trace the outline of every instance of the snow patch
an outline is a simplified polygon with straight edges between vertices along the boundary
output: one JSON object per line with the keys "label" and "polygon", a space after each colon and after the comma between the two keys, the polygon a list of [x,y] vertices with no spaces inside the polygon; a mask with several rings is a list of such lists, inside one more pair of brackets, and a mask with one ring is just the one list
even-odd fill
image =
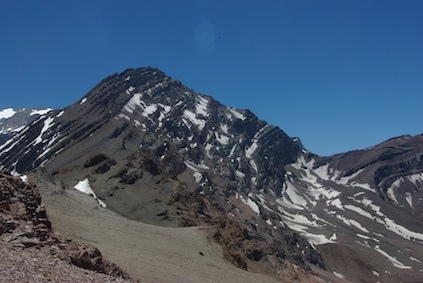
{"label": "snow patch", "polygon": [[239,112],[232,108],[229,108],[229,112],[230,111],[232,115],[241,120],[245,120],[246,118],[243,114]]}
{"label": "snow patch", "polygon": [[228,134],[228,126],[226,124],[222,124],[221,126],[220,124],[220,129],[226,134]]}
{"label": "snow patch", "polygon": [[344,206],[343,208],[342,203],[340,199],[338,198],[336,199],[335,199],[329,202],[329,204],[330,204],[341,210],[344,210]]}
{"label": "snow patch", "polygon": [[0,113],[0,120],[3,119],[7,119],[11,117],[15,114],[17,113],[14,109],[10,108],[6,108],[8,109],[1,110]]}
{"label": "snow patch", "polygon": [[198,172],[194,172],[193,175],[194,178],[196,183],[200,184],[201,180],[202,180],[203,176],[202,174]]}
{"label": "snow patch", "polygon": [[85,194],[90,195],[95,199],[97,200],[101,207],[105,208],[106,206],[106,205],[102,200],[98,199],[96,195],[90,186],[88,178],[87,178],[82,181],[79,181],[77,185],[74,186],[75,189]]}
{"label": "snow patch", "polygon": [[196,114],[188,110],[184,110],[183,116],[189,120],[194,124],[198,126],[199,130],[202,130],[204,127],[206,122],[204,121],[206,120],[198,119],[196,115]]}
{"label": "snow patch", "polygon": [[416,258],[415,258],[411,256],[410,255],[410,260],[420,263],[423,263],[421,261]]}
{"label": "snow patch", "polygon": [[208,106],[208,102],[204,97],[198,96],[197,98],[198,104],[196,104],[196,114],[202,115],[206,117],[208,116],[208,111],[207,113]]}
{"label": "snow patch", "polygon": [[344,206],[344,208],[355,212],[372,220],[373,220],[373,216],[369,213],[363,209],[359,207],[352,205],[348,205],[348,204]]}
{"label": "snow patch", "polygon": [[128,121],[132,120],[130,118],[130,117],[122,113],[121,112],[118,116],[118,118],[122,118],[127,120]]}
{"label": "snow patch", "polygon": [[87,100],[87,98],[83,98],[80,103],[80,105],[84,104]]}
{"label": "snow patch", "polygon": [[244,204],[245,204],[251,208],[252,210],[258,214],[260,214],[260,210],[257,204],[252,200],[248,197],[243,198],[245,197],[240,196],[240,198]]}
{"label": "snow patch", "polygon": [[46,108],[48,109],[34,110],[30,113],[30,116],[35,115],[44,115],[53,110],[52,108]]}
{"label": "snow patch", "polygon": [[42,129],[39,135],[35,140],[34,146],[42,142],[42,136],[54,123],[53,124],[54,118],[52,117],[48,117],[44,122],[44,124]]}
{"label": "snow patch", "polygon": [[379,245],[376,245],[374,248],[375,250],[387,258],[393,265],[395,267],[402,269],[410,269],[413,267],[409,266],[406,266],[402,263],[400,262],[394,257],[390,255],[386,252],[381,249],[380,249]]}
{"label": "snow patch", "polygon": [[142,98],[142,94],[140,93],[135,93],[133,96],[127,103],[123,108],[126,111],[132,114],[133,114],[137,107],[141,107],[142,111],[140,114],[144,117],[147,117],[152,114],[157,110],[158,106],[158,105],[155,104],[147,105],[141,100]]}
{"label": "snow patch", "polygon": [[343,216],[338,214],[339,215],[336,215],[337,218],[342,221],[347,225],[349,226],[353,226],[366,233],[368,233],[370,232],[357,221],[352,219],[348,219]]}
{"label": "snow patch", "polygon": [[235,171],[236,176],[240,178],[244,178],[245,176],[246,175],[242,172],[238,170]]}
{"label": "snow patch", "polygon": [[286,184],[286,188],[284,193],[288,196],[290,202],[295,205],[301,207],[301,209],[306,208],[308,203],[303,197],[290,182],[287,182]]}
{"label": "snow patch", "polygon": [[342,279],[345,279],[346,278],[343,274],[333,271],[333,274],[338,277]]}
{"label": "snow patch", "polygon": [[23,175],[21,177],[20,175],[20,179],[25,183],[28,183],[28,176],[27,175]]}
{"label": "snow patch", "polygon": [[152,104],[150,105],[145,107],[144,112],[143,111],[142,116],[147,117],[149,115],[154,113],[157,109],[158,108],[156,104]]}
{"label": "snow patch", "polygon": [[218,142],[223,145],[227,145],[230,139],[228,136],[224,135],[220,135],[216,132],[215,131],[215,136]]}
{"label": "snow patch", "polygon": [[405,195],[405,197],[407,202],[411,208],[413,207],[412,202],[412,196],[410,192],[406,192]]}
{"label": "snow patch", "polygon": [[245,150],[245,156],[250,159],[252,158],[252,156],[258,147],[258,145],[256,141],[254,141],[250,147]]}
{"label": "snow patch", "polygon": [[254,160],[250,160],[250,162],[249,162],[252,168],[258,173],[258,169],[256,164]]}

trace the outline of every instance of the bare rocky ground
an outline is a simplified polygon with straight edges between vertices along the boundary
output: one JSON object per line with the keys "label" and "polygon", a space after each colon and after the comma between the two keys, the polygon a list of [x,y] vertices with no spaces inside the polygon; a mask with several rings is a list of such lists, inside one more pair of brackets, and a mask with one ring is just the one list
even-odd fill
{"label": "bare rocky ground", "polygon": [[72,283],[77,282],[133,282],[133,281],[111,276],[93,271],[80,268],[57,256],[55,248],[24,248],[11,245],[0,240],[0,253],[2,256],[0,259],[0,282],[22,283],[23,282],[31,283],[54,282]]}
{"label": "bare rocky ground", "polygon": [[20,178],[15,178],[4,172],[0,172],[0,255],[0,282],[7,282],[134,282],[127,273],[114,264],[105,259],[97,248],[61,236],[53,232],[39,193],[33,185],[25,183]]}
{"label": "bare rocky ground", "polygon": [[[142,282],[158,283],[183,282],[271,282],[326,282],[294,266],[287,266],[283,268],[279,279],[261,274],[244,271],[234,266],[224,259],[221,247],[209,240],[206,236],[209,232],[207,227],[187,227],[181,228],[156,226],[127,219],[107,209],[102,209],[94,199],[75,190],[62,188],[60,184],[54,183],[51,179],[48,183],[45,176],[39,176],[33,175],[29,178],[36,181],[44,186],[39,186],[49,218],[53,224],[53,229],[62,235],[97,247],[106,258],[120,266],[134,278],[138,279]],[[319,275],[337,283],[335,276],[323,272]]]}

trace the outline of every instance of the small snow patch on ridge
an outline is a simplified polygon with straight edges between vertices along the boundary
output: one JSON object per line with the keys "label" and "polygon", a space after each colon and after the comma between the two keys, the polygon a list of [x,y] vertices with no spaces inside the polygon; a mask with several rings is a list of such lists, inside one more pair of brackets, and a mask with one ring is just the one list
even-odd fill
{"label": "small snow patch on ridge", "polygon": [[243,114],[239,112],[232,108],[229,108],[230,111],[232,115],[241,120],[245,120],[246,118]]}
{"label": "small snow patch on ridge", "polygon": [[80,101],[80,105],[84,104],[87,100],[87,98],[83,98],[81,102]]}
{"label": "small snow patch on ridge", "polygon": [[33,110],[30,114],[30,116],[35,115],[44,115],[53,110],[52,108],[46,108],[48,109],[37,110]]}

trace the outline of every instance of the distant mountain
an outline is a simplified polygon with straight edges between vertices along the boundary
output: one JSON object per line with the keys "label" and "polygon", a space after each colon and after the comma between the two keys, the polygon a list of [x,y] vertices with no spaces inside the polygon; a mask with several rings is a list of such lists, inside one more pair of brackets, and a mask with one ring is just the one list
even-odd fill
{"label": "distant mountain", "polygon": [[299,139],[290,137],[280,129],[259,119],[250,111],[227,107],[210,97],[195,92],[155,68],[132,69],[107,77],[78,102],[64,109],[53,110],[23,129],[0,147],[1,168],[22,173],[30,171],[42,166],[69,187],[91,192],[109,208],[131,219],[162,226],[181,226],[204,225],[211,228],[208,236],[222,246],[225,258],[240,268],[268,274],[286,280],[286,266],[295,266],[309,272],[316,267],[323,269],[319,276],[323,278],[330,272],[341,280],[368,282],[418,282],[423,268],[422,190],[423,186],[423,136],[404,136],[387,141],[372,148],[321,158],[304,149]]}
{"label": "distant mountain", "polygon": [[0,145],[6,141],[13,136],[13,134],[18,132],[24,128],[27,125],[41,116],[52,110],[53,109],[47,108],[36,108],[32,109],[22,108],[14,109],[16,108],[9,108],[0,110]]}

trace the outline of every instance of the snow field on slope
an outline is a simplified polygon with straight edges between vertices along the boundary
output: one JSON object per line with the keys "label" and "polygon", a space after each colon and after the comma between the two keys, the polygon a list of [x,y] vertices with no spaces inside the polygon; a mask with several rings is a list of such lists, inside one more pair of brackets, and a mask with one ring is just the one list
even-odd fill
{"label": "snow field on slope", "polygon": [[6,108],[8,109],[1,110],[0,113],[0,120],[3,119],[7,119],[11,117],[18,112],[16,112],[16,111],[11,108]]}
{"label": "snow field on slope", "polygon": [[393,220],[385,216],[380,210],[381,208],[376,205],[374,205],[372,201],[371,201],[366,198],[361,199],[363,200],[359,200],[353,199],[358,203],[360,203],[374,211],[379,217],[374,217],[374,220],[379,223],[385,226],[385,228],[404,238],[408,240],[412,240],[413,239],[423,242],[423,234],[416,232],[410,230],[398,224]]}

